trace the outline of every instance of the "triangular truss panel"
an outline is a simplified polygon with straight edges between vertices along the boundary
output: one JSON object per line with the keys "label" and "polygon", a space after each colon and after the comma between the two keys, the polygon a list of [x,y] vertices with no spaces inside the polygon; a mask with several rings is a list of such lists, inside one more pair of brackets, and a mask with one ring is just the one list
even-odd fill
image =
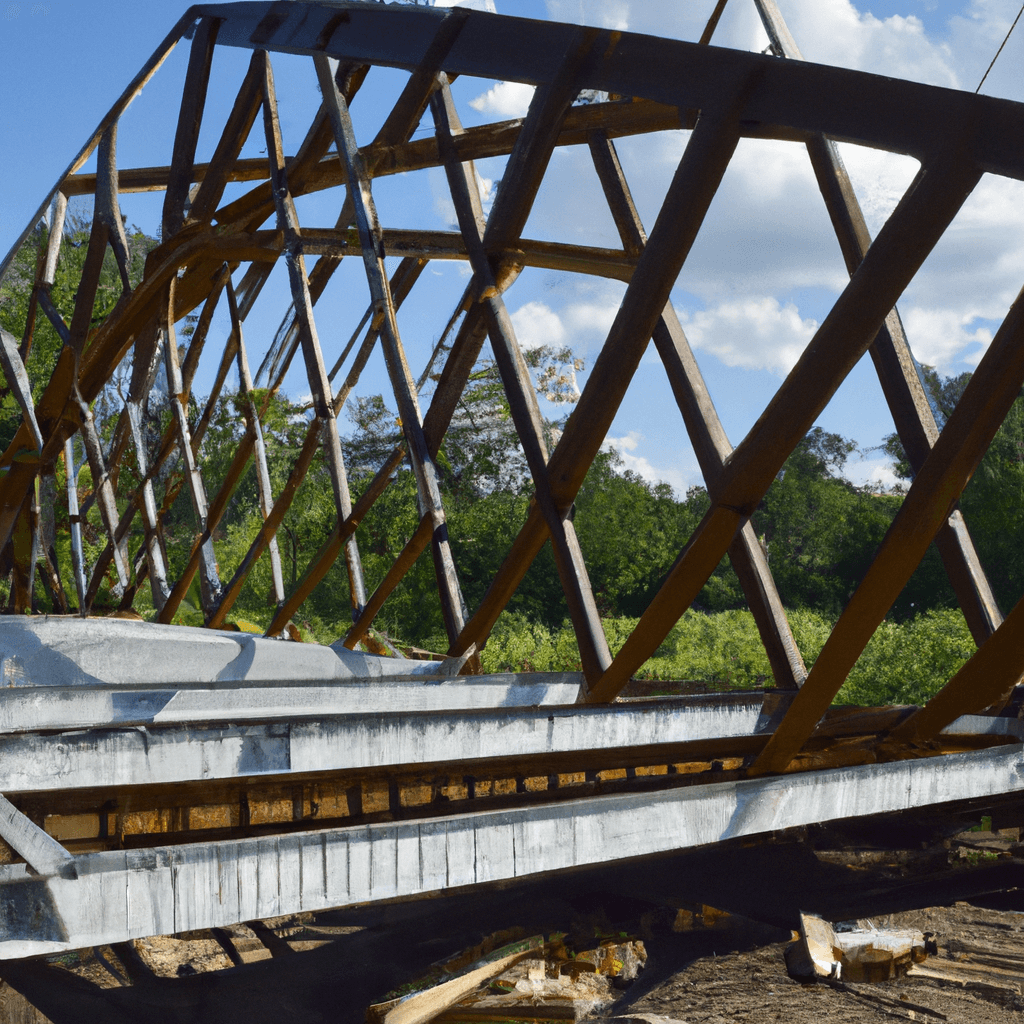
{"label": "triangular truss panel", "polygon": [[[542,547],[550,542],[581,654],[584,702],[611,701],[666,636],[728,552],[754,614],[778,687],[799,691],[753,769],[782,771],[810,736],[850,669],[932,541],[936,542],[979,651],[934,700],[890,734],[894,742],[925,741],[958,715],[1003,700],[1024,672],[1020,605],[1003,621],[955,503],[1024,382],[1024,302],[1012,305],[956,409],[939,433],[895,307],[901,295],[983,174],[1024,178],[1024,105],[803,62],[773,3],[757,1],[774,54],[750,54],[672,40],[446,8],[358,2],[201,4],[188,11],[86,144],[2,265],[0,275],[48,209],[31,309],[54,326],[64,346],[48,381],[31,381],[24,366],[33,324],[21,338],[3,333],[3,370],[25,422],[0,461],[0,547],[12,581],[12,610],[31,612],[38,553],[38,480],[87,460],[104,533],[95,554],[85,553],[75,472],[66,473],[75,579],[54,584],[83,615],[111,585],[126,610],[144,585],[164,623],[194,594],[208,627],[224,627],[254,565],[270,565],[273,635],[280,634],[335,564],[346,566],[354,619],[344,643],[355,646],[420,554],[431,553],[449,649],[472,672],[476,654]],[[806,151],[851,279],[791,372],[744,439],[727,438],[670,297],[741,138],[778,140]],[[863,355],[869,354],[916,478],[889,533],[811,671],[804,667],[750,517],[789,455]],[[611,656],[573,522],[573,502],[652,339],[713,501],[626,644]],[[434,462],[485,342],[489,342],[535,489],[529,514],[481,602],[467,607]],[[624,299],[558,443],[545,437],[537,394],[505,300],[525,266],[623,281]],[[617,237],[604,247],[529,236],[530,215],[558,148],[588,154]],[[117,164],[117,120],[172,46],[185,38],[190,56],[177,121],[163,127],[174,155],[166,168],[124,169]],[[375,352],[382,354],[402,432],[357,500],[351,494],[337,420]],[[357,528],[404,463],[413,470],[421,519],[391,568],[372,590],[364,583]],[[835,146],[837,140],[911,156],[922,168],[873,241]],[[282,575],[279,529],[313,463],[329,471],[335,505],[320,551],[289,588]],[[641,221],[614,140],[687,128],[686,146],[655,220]],[[409,347],[396,312],[440,259],[466,266],[465,287],[430,339]],[[67,197],[96,197],[88,250],[73,312],[63,317],[50,300]],[[526,116],[465,128],[449,84],[460,75],[536,86]],[[311,412],[283,470],[269,467],[264,422],[268,399],[289,373],[301,375]],[[318,110],[302,137],[283,143],[274,60],[282,53],[308,61],[320,92]],[[393,220],[395,176],[414,171],[444,182],[458,226],[432,231]],[[236,484],[255,465],[262,526],[232,566],[218,566],[212,542]],[[132,288],[118,197],[136,189],[162,193],[161,240]],[[206,128],[216,145],[204,163],[195,154],[207,113],[215,53],[226,46],[252,52],[225,119]],[[214,493],[206,487],[201,454],[218,393],[236,391],[239,417],[225,482]],[[373,134],[356,133],[350,111],[372,87],[377,66],[404,73],[392,106]],[[317,305],[348,258],[362,268],[359,298],[344,292],[351,323],[318,317]],[[100,438],[90,408],[129,352],[132,359],[112,437]],[[170,553],[162,519],[184,494],[197,527],[188,551]],[[141,407],[157,380],[173,400],[160,437],[143,436]],[[97,314],[95,289],[110,251],[123,286],[115,307]],[[505,160],[501,183],[485,211],[475,160]],[[264,294],[284,297],[279,319],[247,318]],[[193,386],[201,359],[213,384],[198,402]],[[95,150],[96,174],[78,173]],[[311,209],[332,214],[308,224]]]}

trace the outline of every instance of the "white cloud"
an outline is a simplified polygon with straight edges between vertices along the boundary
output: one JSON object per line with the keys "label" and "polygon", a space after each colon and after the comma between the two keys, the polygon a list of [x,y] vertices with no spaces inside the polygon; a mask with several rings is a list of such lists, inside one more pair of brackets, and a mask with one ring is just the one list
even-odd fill
{"label": "white cloud", "polygon": [[[992,332],[986,327],[969,328],[975,319],[974,315],[947,309],[927,309],[913,306],[901,311],[909,344],[918,362],[938,367],[945,372],[953,372],[957,355],[970,345],[980,344],[984,350],[992,339]],[[982,353],[980,349],[971,361],[975,363]]]}
{"label": "white cloud", "polygon": [[630,24],[631,5],[630,0],[557,0],[547,0],[546,6],[548,17],[552,20],[570,23],[593,25],[617,31],[637,30]]}
{"label": "white cloud", "polygon": [[536,348],[545,345],[564,345],[566,334],[561,318],[547,305],[536,300],[527,303],[511,314],[512,321],[520,346],[524,349]]}
{"label": "white cloud", "polygon": [[607,437],[601,448],[606,451],[614,449],[621,459],[625,469],[634,472],[646,482],[652,484],[665,483],[670,485],[678,496],[684,496],[692,481],[678,468],[664,468],[656,467],[644,456],[637,453],[641,443],[644,439],[644,435],[637,431],[629,431],[626,435],[619,437]]}
{"label": "white cloud", "polygon": [[713,354],[727,365],[747,369],[767,369],[782,376],[792,368],[817,329],[816,320],[801,318],[794,303],[781,304],[773,296],[743,298],[690,314],[682,313],[681,317],[685,331],[693,346]]}
{"label": "white cloud", "polygon": [[[614,283],[606,294],[599,294],[595,300],[571,302],[557,311],[543,301],[529,301],[510,315],[520,344],[525,349],[548,345],[569,345],[579,355],[602,345],[618,310],[621,288]],[[579,291],[574,290],[574,295],[579,295]]]}
{"label": "white cloud", "polygon": [[[731,366],[785,373],[792,367],[849,277],[803,145],[746,139],[739,146],[681,275],[674,295],[692,343]],[[1024,280],[1024,183],[986,175],[899,302],[916,356],[951,375],[975,364]],[[1020,6],[1017,0],[964,0],[961,15],[943,20],[908,2],[899,16],[877,18],[864,0],[787,0],[785,16],[807,59],[945,85],[974,87]],[[585,148],[562,151],[551,165],[526,232],[529,236],[611,246],[619,244]],[[547,0],[549,17],[605,26],[624,23],[632,30],[695,40],[714,3],[680,4],[675,0]],[[905,156],[844,144],[841,151],[872,235],[877,235],[918,171],[917,161]],[[620,139],[616,144],[645,225],[650,232],[688,133],[671,131],[650,138]],[[558,302],[544,296],[540,305],[558,320],[557,337],[583,354],[594,351],[604,338],[617,310],[622,290],[605,294],[592,283],[573,278],[560,286]],[[767,41],[753,2],[727,6],[715,43],[760,50]],[[1024,53],[1023,35],[1011,41],[996,68]],[[1016,75],[1009,92],[1024,98],[1024,76]],[[482,102],[503,87],[497,86],[478,99]]]}
{"label": "white cloud", "polygon": [[876,491],[888,491],[900,482],[893,470],[891,459],[885,458],[876,458],[874,459],[862,459],[855,461],[849,461],[844,468],[844,473],[850,481],[858,486],[867,486]]}
{"label": "white cloud", "polygon": [[573,336],[591,331],[598,334],[602,344],[611,327],[619,308],[619,297],[609,296],[601,301],[593,302],[574,303],[566,308],[563,313],[563,318]]}
{"label": "white cloud", "polygon": [[536,88],[532,85],[514,82],[503,81],[497,83],[488,90],[469,101],[469,105],[475,110],[500,117],[513,118],[524,117]]}
{"label": "white cloud", "polygon": [[440,8],[459,7],[463,7],[485,11],[491,13],[496,13],[496,9],[494,0],[431,0],[431,6]]}

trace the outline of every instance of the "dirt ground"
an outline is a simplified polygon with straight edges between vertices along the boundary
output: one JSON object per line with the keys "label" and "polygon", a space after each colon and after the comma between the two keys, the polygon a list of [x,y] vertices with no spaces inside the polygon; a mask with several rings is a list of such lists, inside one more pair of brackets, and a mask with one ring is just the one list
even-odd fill
{"label": "dirt ground", "polygon": [[[830,1019],[855,1024],[895,1019],[955,1022],[959,1024],[1019,1024],[1024,1006],[1024,971],[989,981],[968,980],[961,984],[910,976],[876,984],[800,983],[788,977],[783,955],[788,942],[775,942],[744,950],[701,957],[660,978],[641,981],[608,1013],[616,1018],[659,1016],[692,1024],[724,1024],[742,1020],[804,1024]],[[958,903],[950,907],[931,908],[874,919],[880,927],[914,928],[933,933],[939,950],[924,965],[955,968],[968,962],[964,948],[991,950],[995,958],[1019,956],[1024,960],[1024,913],[999,911]],[[723,945],[734,944],[743,934],[736,929],[722,931]]]}

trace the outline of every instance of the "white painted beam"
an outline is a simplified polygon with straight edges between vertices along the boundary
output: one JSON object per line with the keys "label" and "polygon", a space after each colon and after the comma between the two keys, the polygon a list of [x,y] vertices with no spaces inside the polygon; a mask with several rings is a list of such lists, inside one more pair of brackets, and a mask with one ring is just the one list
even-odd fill
{"label": "white painted beam", "polygon": [[74,856],[58,842],[28,818],[0,793],[0,835],[28,864],[38,875],[58,875],[68,878],[77,878]]}
{"label": "white painted beam", "polygon": [[0,867],[0,958],[15,958],[278,915],[416,895],[461,886],[524,878],[554,871],[679,850],[813,823],[919,809],[931,805],[1024,792],[1024,751],[1016,743],[974,752],[892,763],[677,788],[643,795],[626,794],[438,819],[358,826],[300,834],[133,851],[104,852],[76,857],[78,879],[33,878],[22,864]]}
{"label": "white painted beam", "polygon": [[250,721],[287,717],[321,717],[351,714],[434,712],[463,709],[572,704],[579,693],[580,673],[504,673],[478,677],[458,676],[459,659],[435,662],[382,658],[345,649],[271,639],[245,634],[112,619],[83,620],[69,617],[4,617],[0,622],[0,733],[137,725]]}
{"label": "white painted beam", "polygon": [[258,776],[445,763],[455,772],[460,762],[733,738],[766,732],[769,719],[761,713],[762,694],[736,694],[608,705],[510,708],[402,714],[380,714],[268,722],[248,725],[105,728],[47,734],[27,733],[0,735],[0,792],[52,792],[86,788],[162,784]]}

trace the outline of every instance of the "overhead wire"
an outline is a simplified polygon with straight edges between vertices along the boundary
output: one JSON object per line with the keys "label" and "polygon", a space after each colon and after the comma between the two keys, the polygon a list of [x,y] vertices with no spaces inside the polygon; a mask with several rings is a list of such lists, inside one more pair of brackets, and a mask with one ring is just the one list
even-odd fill
{"label": "overhead wire", "polygon": [[988,67],[975,91],[975,95],[979,93],[981,88],[1006,44],[1009,38],[1021,17],[1024,12],[1024,4],[1023,2],[1021,8],[1009,29],[1000,46]]}

